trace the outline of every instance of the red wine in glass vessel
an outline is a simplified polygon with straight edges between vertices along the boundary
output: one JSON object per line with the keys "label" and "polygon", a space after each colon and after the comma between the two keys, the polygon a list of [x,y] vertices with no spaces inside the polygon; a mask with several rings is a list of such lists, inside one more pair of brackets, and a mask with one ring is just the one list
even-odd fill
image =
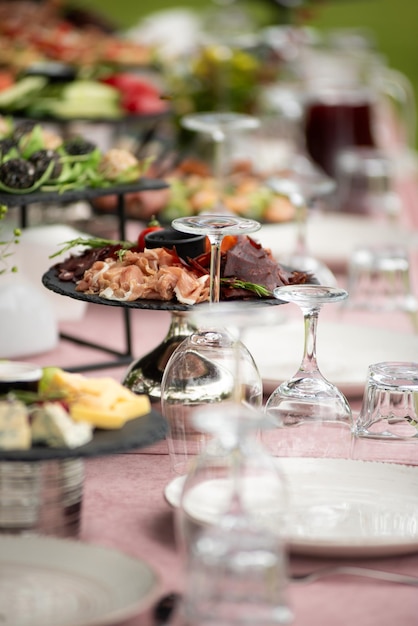
{"label": "red wine in glass vessel", "polygon": [[336,177],[336,160],[339,153],[346,148],[355,146],[368,147],[376,147],[373,125],[373,104],[371,96],[365,91],[364,93],[348,94],[340,93],[337,98],[335,94],[331,97],[312,96],[306,104],[304,130],[307,150],[312,159],[331,177]]}

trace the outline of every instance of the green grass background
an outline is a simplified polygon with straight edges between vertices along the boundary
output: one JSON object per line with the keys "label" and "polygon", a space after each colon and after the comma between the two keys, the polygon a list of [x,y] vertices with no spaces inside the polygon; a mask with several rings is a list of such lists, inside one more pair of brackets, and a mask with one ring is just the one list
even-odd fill
{"label": "green grass background", "polygon": [[[306,23],[322,30],[338,27],[366,27],[373,31],[380,51],[384,54],[390,66],[404,72],[411,80],[418,103],[418,0],[320,0],[313,17]],[[76,0],[74,4],[97,10],[111,18],[122,29],[132,27],[148,14],[158,10],[177,7],[189,7],[200,10],[207,9],[210,5],[209,0],[183,0],[179,3],[172,0]],[[268,7],[264,0],[243,0],[243,5],[251,8],[259,13],[261,7]],[[263,17],[271,18],[271,14],[262,12]]]}

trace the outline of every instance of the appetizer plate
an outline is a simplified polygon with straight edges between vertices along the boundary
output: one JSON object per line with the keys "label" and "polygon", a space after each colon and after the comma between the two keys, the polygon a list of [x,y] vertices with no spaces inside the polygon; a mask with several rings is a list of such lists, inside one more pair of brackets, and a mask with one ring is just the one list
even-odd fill
{"label": "appetizer plate", "polygon": [[[418,467],[376,462],[339,459],[282,458],[277,460],[287,483],[289,498],[286,538],[291,552],[306,555],[328,557],[367,557],[401,555],[418,551]],[[207,523],[214,519],[213,502],[219,502],[228,483],[219,480],[211,480],[197,486],[189,492],[187,510],[192,519]],[[184,477],[179,476],[166,486],[164,494],[169,504],[174,507],[179,506]],[[260,496],[260,485],[258,481],[256,486],[248,489],[247,495],[250,503],[253,497],[255,503]]]}
{"label": "appetizer plate", "polygon": [[[188,305],[173,301],[167,301],[140,299],[131,302],[125,301],[106,299],[98,296],[76,291],[76,285],[71,281],[66,282],[58,279],[55,268],[52,268],[42,276],[42,282],[44,286],[58,294],[66,296],[87,302],[97,304],[135,309],[143,309],[169,311],[186,311],[194,309],[197,305]],[[281,305],[286,303],[278,301],[276,298],[263,299],[255,298],[250,300],[251,305],[267,306],[270,305]]]}
{"label": "appetizer plate", "polygon": [[[400,225],[379,222],[368,217],[334,213],[318,213],[311,216],[307,224],[307,242],[309,254],[322,260],[332,267],[340,267],[346,265],[353,251],[357,247],[382,244],[401,245],[412,245],[418,241],[418,234],[411,231]],[[279,259],[293,253],[296,243],[296,227],[294,223],[264,225],[253,237],[265,247],[271,249],[274,256]]]}
{"label": "appetizer plate", "polygon": [[[318,325],[317,351],[318,363],[322,373],[348,397],[360,397],[363,393],[369,364],[387,360],[416,361],[418,353],[418,337],[411,334],[364,326],[328,322]],[[244,341],[254,358],[258,367],[263,381],[264,393],[269,395],[281,382],[288,379],[296,373],[302,359],[304,326],[302,321],[298,320],[271,327],[260,327],[246,331]]]}
{"label": "appetizer plate", "polygon": [[27,450],[0,450],[0,461],[43,461],[57,459],[84,458],[106,455],[125,452],[133,449],[145,447],[164,439],[167,429],[167,424],[165,418],[155,410],[151,410],[148,414],[129,421],[120,429],[111,430],[95,429],[93,439],[85,445],[74,448],[55,448],[35,446]]}
{"label": "appetizer plate", "polygon": [[79,541],[46,537],[13,536],[1,536],[0,541],[0,601],[1,623],[5,626],[101,626],[118,623],[143,611],[156,599],[160,586],[156,573],[147,563],[112,549],[86,544]]}

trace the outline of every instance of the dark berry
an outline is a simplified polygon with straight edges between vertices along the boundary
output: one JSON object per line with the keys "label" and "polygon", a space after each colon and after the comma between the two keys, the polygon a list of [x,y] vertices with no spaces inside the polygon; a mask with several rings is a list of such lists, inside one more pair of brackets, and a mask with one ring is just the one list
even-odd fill
{"label": "dark berry", "polygon": [[92,142],[82,137],[77,136],[68,139],[64,141],[63,146],[66,153],[73,156],[84,155],[88,154],[92,152],[96,149],[96,145]]}
{"label": "dark berry", "polygon": [[31,163],[22,159],[17,158],[15,159],[11,159],[3,163],[0,167],[0,181],[7,187],[15,189],[26,189],[32,186],[36,179],[35,166]]}
{"label": "dark berry", "polygon": [[35,167],[36,174],[36,178],[39,179],[45,172],[52,160],[55,164],[50,175],[50,179],[54,179],[58,178],[62,170],[62,166],[59,155],[53,150],[42,149],[32,154],[29,160]]}

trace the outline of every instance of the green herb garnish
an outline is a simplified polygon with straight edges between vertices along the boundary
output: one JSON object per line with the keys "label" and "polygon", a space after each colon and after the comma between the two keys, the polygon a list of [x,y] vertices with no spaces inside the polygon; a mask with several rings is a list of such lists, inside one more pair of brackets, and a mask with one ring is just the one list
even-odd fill
{"label": "green herb garnish", "polygon": [[273,297],[273,293],[268,289],[264,286],[234,278],[221,278],[221,284],[226,287],[246,290],[250,291],[260,297]]}
{"label": "green herb garnish", "polygon": [[74,247],[79,246],[83,246],[96,249],[103,248],[109,246],[121,246],[121,250],[125,251],[135,246],[135,244],[131,242],[98,238],[86,238],[80,237],[75,239],[64,242],[60,245],[64,246],[58,251],[49,256],[49,258],[53,258],[59,255],[68,251]]}

